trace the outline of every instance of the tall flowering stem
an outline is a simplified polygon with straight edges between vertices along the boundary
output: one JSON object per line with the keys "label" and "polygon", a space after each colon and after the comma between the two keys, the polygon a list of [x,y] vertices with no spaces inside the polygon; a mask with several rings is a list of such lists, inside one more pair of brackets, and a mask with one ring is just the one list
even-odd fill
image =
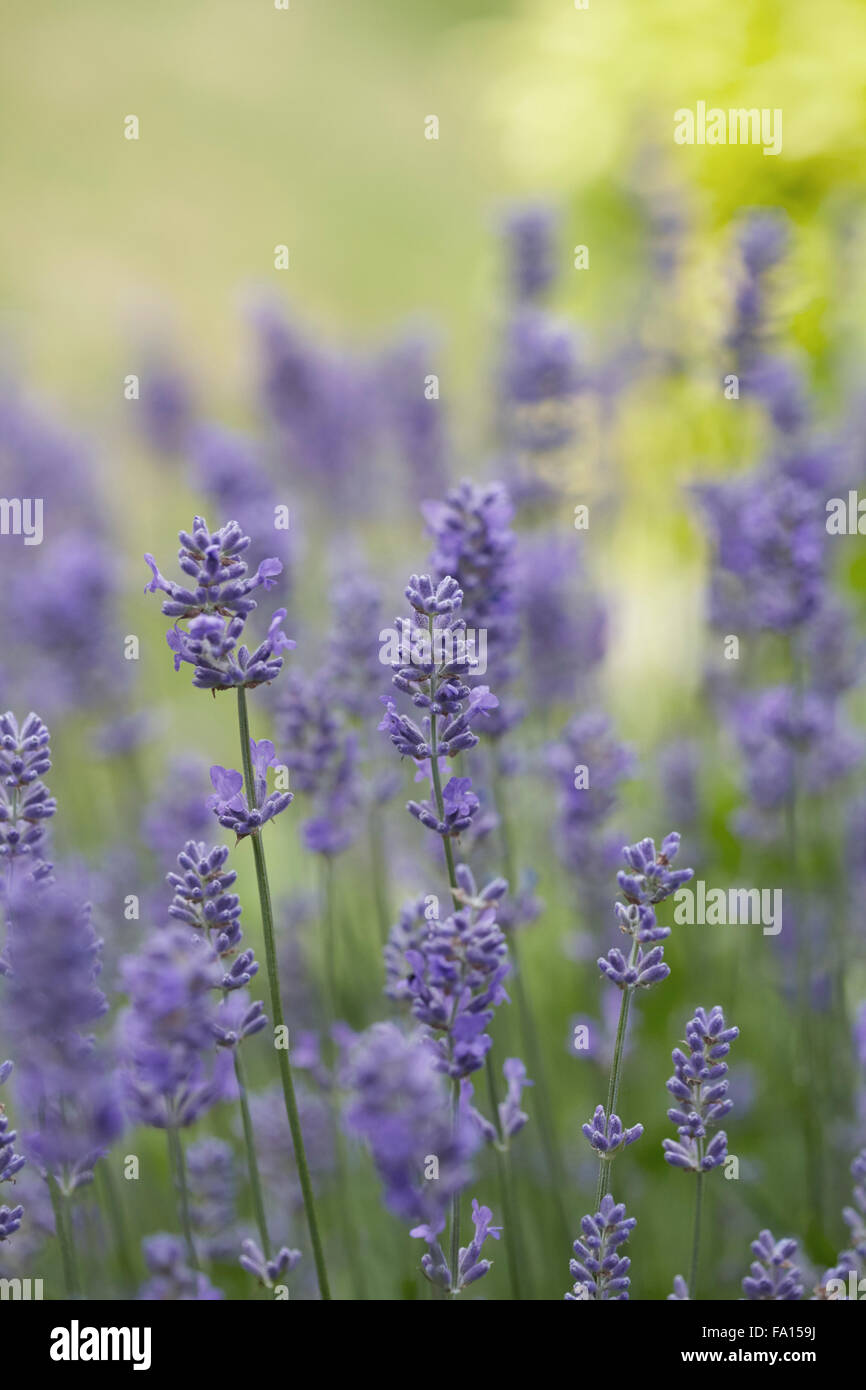
{"label": "tall flowering stem", "polygon": [[[653,906],[672,894],[693,876],[693,869],[675,870],[670,867],[679,850],[680,838],[678,833],[672,832],[664,838],[658,854],[653,839],[647,838],[622,850],[629,872],[619,871],[618,883],[626,904],[616,903],[616,913],[620,928],[631,940],[628,958],[616,947],[597,962],[603,975],[621,990],[622,997],[609,1082],[606,1112],[609,1122],[615,1118],[632,997],[636,989],[649,987],[667,977],[671,971],[663,959],[663,948],[657,943],[670,935],[670,929],[657,924]],[[601,1149],[595,1209],[600,1211],[602,1199],[610,1192],[612,1158],[617,1150]]]}
{"label": "tall flowering stem", "polygon": [[[277,1048],[287,1118],[290,1128],[320,1293],[323,1300],[330,1300],[331,1296],[294,1086],[287,1048]],[[262,922],[273,1026],[282,1032],[285,1028],[279,982],[272,905],[266,862],[260,829],[255,828],[248,835],[252,842]],[[238,718],[246,793],[249,806],[256,806],[255,781],[251,754],[249,722],[244,685],[237,688]]]}

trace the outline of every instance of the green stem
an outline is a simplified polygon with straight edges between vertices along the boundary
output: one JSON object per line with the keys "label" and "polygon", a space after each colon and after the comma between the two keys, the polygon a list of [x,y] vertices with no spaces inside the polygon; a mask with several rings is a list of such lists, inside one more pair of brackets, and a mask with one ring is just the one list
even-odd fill
{"label": "green stem", "polygon": [[496,1078],[491,1055],[489,1051],[486,1058],[486,1070],[490,1103],[498,1140],[496,1147],[498,1176],[504,1219],[507,1230],[514,1232],[514,1239],[508,1238],[505,1242],[512,1296],[515,1301],[523,1301],[520,1274],[520,1268],[523,1258],[523,1241],[522,1230],[518,1223],[518,1206],[512,1199],[510,1164],[510,1153],[506,1145],[501,1123]]}
{"label": "green stem", "polygon": [[54,1217],[56,1234],[60,1245],[65,1286],[68,1299],[73,1300],[80,1298],[81,1294],[72,1230],[71,1211],[68,1204],[69,1200],[61,1194],[56,1178],[50,1172],[47,1179]]}
{"label": "green stem", "polygon": [[265,1257],[270,1260],[271,1249],[256,1150],[254,1133],[248,1098],[244,1063],[241,1054],[240,1041],[233,1050],[235,1072],[239,1093],[239,1097],[246,1151],[248,1173],[255,1217]]}
{"label": "green stem", "polygon": [[185,1162],[182,1144],[177,1125],[169,1124],[166,1130],[170,1164],[172,1171],[181,1227],[189,1255],[192,1268],[197,1271],[200,1267],[193,1237]]}
{"label": "green stem", "polygon": [[[453,1293],[458,1279],[459,1263],[460,1235],[460,1190],[454,1192],[451,1203],[450,1260],[452,1289]],[[460,1084],[459,1080],[455,1077],[452,1082],[452,1129],[456,1128],[459,1104]]]}
{"label": "green stem", "polygon": [[701,1229],[703,1186],[704,1171],[698,1171],[696,1178],[695,1206],[691,1263],[689,1281],[689,1296],[693,1301],[696,1297]]}
{"label": "green stem", "polygon": [[[611,1114],[616,1113],[616,1108],[621,1077],[623,1055],[632,993],[632,988],[626,987],[623,991],[609,1083],[606,1113],[609,1124]],[[599,1209],[602,1199],[610,1189],[612,1160],[602,1157],[599,1162],[599,1171],[596,1198],[596,1213]],[[630,964],[634,961],[636,954],[637,942],[632,947]]]}
{"label": "green stem", "polygon": [[[323,1300],[329,1301],[331,1297],[305,1149],[287,1047],[276,1047],[286,1113],[290,1129],[320,1293]],[[263,930],[273,1025],[282,1040],[286,1036],[279,982],[272,908],[267,869],[260,831],[255,831],[249,837],[252,841]],[[250,806],[255,806],[255,789],[251,756],[249,724],[244,687],[238,687],[238,715],[242,757],[248,802]]]}
{"label": "green stem", "polygon": [[128,1236],[122,1203],[108,1161],[108,1159],[98,1165],[97,1174],[105,1199],[105,1207],[113,1234],[116,1253],[124,1284],[129,1292],[135,1288],[135,1273],[128,1242]]}

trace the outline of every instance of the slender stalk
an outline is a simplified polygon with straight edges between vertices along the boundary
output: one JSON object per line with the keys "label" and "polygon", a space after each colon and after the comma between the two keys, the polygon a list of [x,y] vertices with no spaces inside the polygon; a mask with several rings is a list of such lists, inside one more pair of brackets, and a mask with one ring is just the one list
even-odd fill
{"label": "slender stalk", "polygon": [[272,1256],[256,1150],[254,1133],[249,1105],[244,1063],[241,1054],[241,1044],[237,1043],[233,1050],[235,1074],[237,1082],[244,1135],[249,1179],[255,1217],[261,1241],[263,1253],[268,1260]]}
{"label": "slender stalk", "polygon": [[130,1292],[135,1286],[135,1273],[128,1242],[128,1234],[124,1217],[123,1206],[109,1165],[106,1160],[98,1165],[97,1175],[105,1197],[105,1207],[114,1240],[115,1251],[125,1287]]}
{"label": "slender stalk", "polygon": [[[627,988],[622,991],[621,1005],[609,1082],[606,1113],[609,1121],[610,1115],[616,1111],[621,1075],[624,1050],[632,993],[632,989]],[[601,1157],[599,1161],[599,1171],[596,1198],[596,1211],[598,1211],[602,1199],[610,1189],[612,1160]],[[637,950],[636,941],[632,947],[630,964],[633,963]]]}
{"label": "slender stalk", "polygon": [[[452,1291],[458,1278],[460,1239],[460,1191],[456,1190],[452,1196],[451,1206],[450,1259]],[[459,1103],[460,1085],[459,1080],[455,1077],[452,1082],[452,1128],[456,1128]]]}
{"label": "slender stalk", "polygon": [[[320,1293],[323,1300],[329,1301],[331,1297],[314,1198],[304,1144],[287,1047],[277,1047],[277,1053],[286,1112],[291,1134]],[[263,930],[273,1026],[284,1036],[285,1026],[279,984],[272,905],[265,857],[260,831],[255,831],[249,837],[252,841]],[[254,780],[251,756],[249,724],[244,687],[238,687],[238,715],[242,757],[248,802],[251,806],[255,804]]]}
{"label": "slender stalk", "polygon": [[695,1205],[691,1262],[688,1288],[690,1297],[693,1301],[696,1297],[701,1229],[701,1224],[704,1171],[698,1171],[696,1179]]}
{"label": "slender stalk", "polygon": [[55,1177],[50,1172],[47,1179],[53,1210],[56,1234],[60,1245],[65,1286],[68,1299],[73,1300],[80,1298],[81,1293],[68,1199],[61,1193]]}
{"label": "slender stalk", "polygon": [[369,842],[373,875],[373,888],[380,942],[382,946],[386,944],[390,930],[391,920],[387,883],[386,865],[381,812],[377,803],[370,807],[368,826]]}
{"label": "slender stalk", "polygon": [[193,1237],[185,1163],[182,1144],[177,1126],[169,1123],[166,1130],[170,1162],[177,1201],[181,1227],[189,1255],[192,1268],[197,1271],[200,1267]]}
{"label": "slender stalk", "polygon": [[507,1150],[501,1122],[495,1072],[489,1051],[485,1062],[490,1103],[498,1140],[496,1151],[499,1185],[506,1227],[514,1232],[514,1238],[505,1241],[512,1295],[515,1301],[523,1301],[520,1267],[524,1257],[523,1237],[518,1215],[519,1205],[513,1201]]}

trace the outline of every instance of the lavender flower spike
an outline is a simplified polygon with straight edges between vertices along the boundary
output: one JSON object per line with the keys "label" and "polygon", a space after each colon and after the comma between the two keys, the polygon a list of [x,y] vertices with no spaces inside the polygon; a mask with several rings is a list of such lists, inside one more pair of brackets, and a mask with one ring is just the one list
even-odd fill
{"label": "lavender flower spike", "polygon": [[675,1275],[673,1282],[673,1292],[667,1296],[667,1301],[690,1301],[690,1297],[689,1288],[684,1278],[680,1275]]}
{"label": "lavender flower spike", "polygon": [[[628,957],[618,948],[611,949],[606,957],[599,958],[598,965],[603,974],[622,991],[632,991],[638,987],[647,988],[667,977],[671,971],[663,958],[663,948],[655,943],[669,935],[670,929],[657,924],[653,907],[668,897],[693,876],[693,869],[674,870],[669,867],[679,851],[680,835],[672,831],[665,838],[658,853],[652,838],[647,838],[624,848],[623,853],[630,872],[620,871],[617,877],[620,889],[627,902],[615,907],[620,930],[632,940]],[[651,947],[647,952],[642,948],[648,943]]]}
{"label": "lavender flower spike", "polygon": [[801,1299],[804,1289],[804,1279],[801,1271],[794,1262],[798,1247],[797,1241],[790,1237],[776,1241],[771,1232],[765,1228],[751,1246],[752,1252],[757,1257],[750,1267],[750,1273],[741,1282],[746,1299],[754,1301],[795,1301]]}
{"label": "lavender flower spike", "polygon": [[251,808],[243,791],[244,779],[240,772],[217,765],[211,768],[211,780],[216,792],[208,800],[208,805],[214,812],[221,825],[235,832],[239,839],[251,834],[286,809],[293,799],[291,792],[267,792],[267,769],[281,767],[276,759],[273,743],[268,740],[255,741],[251,737],[250,745],[254,778],[255,805]]}
{"label": "lavender flower spike", "polygon": [[717,1004],[709,1012],[699,1007],[686,1026],[686,1039],[689,1049],[688,1057],[679,1047],[672,1051],[675,1072],[666,1085],[678,1104],[666,1113],[678,1126],[679,1141],[664,1139],[665,1160],[672,1166],[696,1172],[708,1171],[724,1163],[727,1156],[727,1139],[724,1131],[720,1131],[707,1142],[708,1132],[731,1110],[733,1102],[728,1098],[727,1065],[723,1060],[739,1033],[736,1027],[726,1028],[722,1009]]}
{"label": "lavender flower spike", "polygon": [[592,1147],[601,1158],[612,1159],[625,1147],[635,1142],[644,1133],[644,1128],[640,1123],[625,1130],[620,1119],[616,1114],[611,1114],[608,1120],[604,1107],[600,1105],[596,1108],[591,1121],[582,1125],[582,1132]]}
{"label": "lavender flower spike", "polygon": [[[5,1116],[4,1107],[0,1103],[0,1183],[13,1180],[15,1176],[24,1166],[26,1161],[23,1156],[15,1154],[13,1146],[17,1136],[16,1131],[8,1129],[8,1122]],[[0,1063],[0,1086],[6,1081],[11,1073],[13,1064],[9,1061]]]}
{"label": "lavender flower spike", "polygon": [[0,858],[8,862],[27,855],[39,861],[39,852],[46,835],[45,822],[55,814],[57,804],[40,778],[51,766],[48,728],[34,712],[29,713],[20,728],[12,712],[8,711],[0,717]]}
{"label": "lavender flower spike", "polygon": [[570,1262],[570,1271],[576,1282],[572,1291],[565,1294],[565,1301],[628,1301],[630,1259],[617,1253],[620,1246],[626,1242],[636,1223],[635,1218],[627,1218],[624,1204],[616,1204],[610,1193],[603,1196],[596,1216],[584,1216],[581,1222],[582,1236],[574,1242],[574,1252],[577,1257]]}
{"label": "lavender flower spike", "polygon": [[475,1233],[468,1247],[460,1247],[456,1279],[452,1278],[452,1272],[438,1240],[443,1225],[434,1226],[424,1225],[414,1228],[410,1233],[413,1237],[426,1239],[430,1249],[422,1258],[422,1270],[430,1282],[456,1296],[466,1287],[488,1273],[493,1262],[481,1257],[481,1250],[488,1236],[497,1240],[501,1238],[502,1228],[492,1226],[493,1213],[489,1207],[479,1205],[477,1199],[472,1198],[472,1220],[475,1226]]}

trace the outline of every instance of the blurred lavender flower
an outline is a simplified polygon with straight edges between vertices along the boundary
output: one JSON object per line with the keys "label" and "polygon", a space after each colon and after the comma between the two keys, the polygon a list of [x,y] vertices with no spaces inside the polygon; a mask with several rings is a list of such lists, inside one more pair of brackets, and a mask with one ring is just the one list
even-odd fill
{"label": "blurred lavender flower", "polygon": [[237,1187],[234,1158],[231,1146],[222,1140],[209,1137],[190,1145],[186,1153],[186,1165],[191,1199],[190,1212],[192,1228],[196,1237],[196,1247],[201,1251],[204,1258],[212,1260],[227,1260],[233,1257],[236,1248],[237,1200]]}
{"label": "blurred lavender flower", "polygon": [[195,482],[210,498],[221,515],[235,517],[244,534],[251,537],[250,552],[258,558],[265,559],[259,548],[264,544],[256,538],[266,538],[266,545],[281,551],[281,559],[287,564],[290,532],[286,526],[276,526],[279,502],[273,482],[259,457],[255,442],[237,433],[212,425],[204,425],[195,430],[190,444]]}
{"label": "blurred lavender flower", "polygon": [[386,353],[380,369],[380,391],[384,416],[395,446],[398,465],[407,482],[412,499],[415,503],[446,486],[448,448],[443,420],[444,407],[441,398],[427,393],[427,379],[439,369],[431,365],[435,349],[433,344],[418,336],[407,338]]}
{"label": "blurred lavender flower", "polygon": [[231,1063],[225,1051],[215,1049],[220,1013],[213,993],[220,988],[222,973],[216,954],[204,939],[194,937],[179,927],[170,927],[153,934],[138,954],[121,960],[121,979],[131,1002],[120,1020],[121,1049],[127,1065],[125,1080],[130,1107],[137,1121],[161,1128],[189,1125],[215,1103],[227,1097]]}
{"label": "blurred lavender flower", "polygon": [[208,765],[204,759],[187,757],[173,759],[166,771],[159,779],[156,791],[147,805],[142,818],[142,836],[149,849],[162,863],[175,858],[178,844],[204,837],[212,826],[212,814],[207,804]]}
{"label": "blurred lavender flower", "polygon": [[20,1204],[13,1209],[5,1205],[0,1205],[0,1243],[8,1239],[19,1229],[24,1212],[24,1208]]}
{"label": "blurred lavender flower", "polygon": [[675,1275],[673,1283],[673,1292],[667,1296],[667,1301],[690,1301],[690,1296],[688,1286],[684,1278],[680,1275]]}
{"label": "blurred lavender flower", "polygon": [[667,1088],[679,1104],[668,1110],[668,1117],[678,1125],[679,1142],[667,1138],[663,1142],[666,1162],[673,1166],[696,1172],[708,1171],[724,1163],[727,1156],[727,1136],[721,1130],[707,1142],[708,1133],[731,1109],[734,1103],[728,1098],[727,1063],[722,1060],[730,1050],[730,1043],[739,1036],[739,1028],[726,1026],[722,1009],[717,1005],[708,1012],[700,1006],[686,1026],[686,1039],[690,1055],[677,1048],[671,1053],[676,1074],[667,1081]]}
{"label": "blurred lavender flower", "polygon": [[20,884],[12,894],[9,914],[7,1004],[4,1015],[18,1054],[17,1093],[22,1119],[26,1124],[23,1139],[24,1154],[33,1158],[38,1168],[55,1176],[64,1194],[91,1180],[94,1165],[121,1133],[123,1126],[117,1079],[104,1049],[91,1037],[80,1032],[106,1012],[109,1004],[97,984],[101,946],[92,928],[89,906],[84,902],[79,882],[66,874],[56,882]]}
{"label": "blurred lavender flower", "polygon": [[140,404],[140,424],[147,443],[156,453],[170,457],[179,454],[186,445],[193,416],[192,393],[184,376],[167,362],[158,362],[152,359],[142,373]]}
{"label": "blurred lavender flower", "polygon": [[572,326],[530,306],[517,310],[506,327],[503,356],[500,372],[500,394],[506,422],[506,436],[516,447],[533,452],[546,452],[562,448],[571,440],[575,432],[577,396],[583,384],[583,374],[579,364],[577,346]]}
{"label": "blurred lavender flower", "polygon": [[160,1234],[145,1239],[142,1243],[143,1254],[150,1276],[140,1290],[139,1299],[146,1301],[218,1301],[224,1298],[223,1292],[211,1284],[206,1275],[192,1270],[187,1264],[188,1254],[182,1241],[170,1234]]}
{"label": "blurred lavender flower", "polygon": [[[348,1130],[367,1142],[385,1188],[385,1204],[402,1219],[425,1224],[432,1233],[442,1231],[450,1198],[463,1187],[470,1174],[468,1165],[480,1139],[469,1117],[459,1111],[452,1126],[449,1088],[427,1038],[416,1033],[407,1035],[394,1023],[379,1023],[359,1035],[348,1051],[343,1080],[347,1096],[345,1119]],[[438,1181],[425,1180],[426,1156],[435,1155],[438,1162]]]}
{"label": "blurred lavender flower", "polygon": [[750,1246],[756,1258],[750,1267],[750,1274],[743,1279],[742,1286],[746,1299],[754,1301],[796,1301],[802,1298],[804,1283],[802,1272],[794,1262],[798,1247],[797,1241],[791,1237],[776,1241],[771,1232],[766,1228]]}
{"label": "blurred lavender flower", "polygon": [[551,208],[545,205],[531,205],[513,209],[505,219],[504,228],[510,285],[513,297],[519,303],[530,302],[542,296],[552,283],[556,275],[556,263],[554,239],[555,219]]}
{"label": "blurred lavender flower", "polygon": [[635,1218],[627,1218],[624,1204],[616,1204],[610,1193],[603,1195],[599,1211],[593,1216],[584,1216],[581,1221],[582,1237],[574,1241],[574,1252],[577,1258],[570,1261],[570,1272],[576,1281],[572,1292],[565,1294],[565,1301],[628,1301],[630,1259],[617,1253],[620,1246],[627,1241],[636,1224]]}

